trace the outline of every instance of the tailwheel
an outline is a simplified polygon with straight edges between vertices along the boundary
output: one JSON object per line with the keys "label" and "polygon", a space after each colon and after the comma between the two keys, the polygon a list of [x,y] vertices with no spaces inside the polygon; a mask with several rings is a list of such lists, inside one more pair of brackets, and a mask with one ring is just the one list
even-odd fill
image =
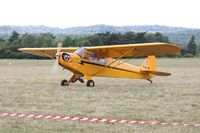
{"label": "tailwheel", "polygon": [[152,85],[153,81],[149,79],[147,79]]}
{"label": "tailwheel", "polygon": [[86,87],[94,87],[95,85],[94,81],[92,80],[88,80],[86,85],[88,86]]}
{"label": "tailwheel", "polygon": [[68,81],[66,80],[62,80],[61,82],[61,86],[68,86],[68,83],[67,85]]}

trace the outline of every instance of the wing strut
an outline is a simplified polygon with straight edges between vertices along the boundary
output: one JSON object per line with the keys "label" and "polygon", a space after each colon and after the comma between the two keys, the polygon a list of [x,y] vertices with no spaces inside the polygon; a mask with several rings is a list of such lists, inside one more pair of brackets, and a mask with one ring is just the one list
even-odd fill
{"label": "wing strut", "polygon": [[[134,48],[127,51],[127,52],[123,54],[115,60],[109,64],[107,65],[103,68],[99,70],[95,73],[91,76],[94,76],[100,72],[108,68],[109,66],[118,61],[128,54],[132,51],[136,50],[138,50]],[[114,67],[118,66],[118,64],[115,66]],[[120,62],[119,65],[121,64]]]}
{"label": "wing strut", "polygon": [[135,56],[136,57],[131,58],[119,63],[112,67],[113,68],[118,66],[124,63],[130,61],[128,60],[134,59],[144,54],[145,53],[141,53]]}
{"label": "wing strut", "polygon": [[42,54],[43,54],[48,57],[52,59],[53,60],[55,60],[55,58],[54,58],[43,51],[42,50]]}

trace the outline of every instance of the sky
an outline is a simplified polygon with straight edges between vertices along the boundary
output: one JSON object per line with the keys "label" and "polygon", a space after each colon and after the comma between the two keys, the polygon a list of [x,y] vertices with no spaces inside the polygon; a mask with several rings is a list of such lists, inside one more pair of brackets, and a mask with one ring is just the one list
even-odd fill
{"label": "sky", "polygon": [[139,25],[164,25],[177,27],[200,28],[200,0],[0,0],[0,25],[10,25],[25,26],[32,25],[37,26],[41,25],[53,27],[57,27],[64,28],[68,27],[85,26],[100,24],[103,24],[116,26]]}

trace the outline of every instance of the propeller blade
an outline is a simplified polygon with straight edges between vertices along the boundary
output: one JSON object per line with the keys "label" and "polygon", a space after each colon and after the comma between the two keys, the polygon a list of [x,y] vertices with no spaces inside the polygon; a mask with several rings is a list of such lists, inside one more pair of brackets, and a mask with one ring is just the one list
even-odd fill
{"label": "propeller blade", "polygon": [[58,43],[57,46],[56,59],[52,68],[52,71],[51,71],[53,74],[58,73],[59,66],[58,63],[59,61],[58,56],[60,52],[60,50],[63,45],[62,43]]}
{"label": "propeller blade", "polygon": [[60,53],[60,50],[63,44],[62,43],[58,43],[57,48],[56,58],[57,58],[59,53]]}

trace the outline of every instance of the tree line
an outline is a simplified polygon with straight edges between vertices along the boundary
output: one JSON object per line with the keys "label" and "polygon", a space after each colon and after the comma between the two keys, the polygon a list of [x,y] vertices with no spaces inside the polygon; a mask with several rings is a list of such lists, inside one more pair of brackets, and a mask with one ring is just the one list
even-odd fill
{"label": "tree line", "polygon": [[[63,47],[74,47],[93,46],[113,45],[120,44],[141,43],[161,42],[170,43],[168,37],[158,32],[154,33],[141,32],[135,33],[136,32],[116,33],[107,32],[103,33],[98,33],[91,35],[55,35],[49,32],[48,33],[32,34],[28,33],[22,34],[20,34],[14,30],[8,39],[1,39],[0,37],[0,58],[15,58],[19,59],[26,58],[38,59],[43,57],[40,57],[28,54],[23,53],[19,51],[18,52],[18,48],[27,47],[56,47],[57,43],[61,42],[63,43]],[[193,35],[186,48],[182,48],[181,53],[179,56],[183,56],[187,55],[193,56],[197,55],[198,51],[199,51],[195,42],[195,38]]]}

